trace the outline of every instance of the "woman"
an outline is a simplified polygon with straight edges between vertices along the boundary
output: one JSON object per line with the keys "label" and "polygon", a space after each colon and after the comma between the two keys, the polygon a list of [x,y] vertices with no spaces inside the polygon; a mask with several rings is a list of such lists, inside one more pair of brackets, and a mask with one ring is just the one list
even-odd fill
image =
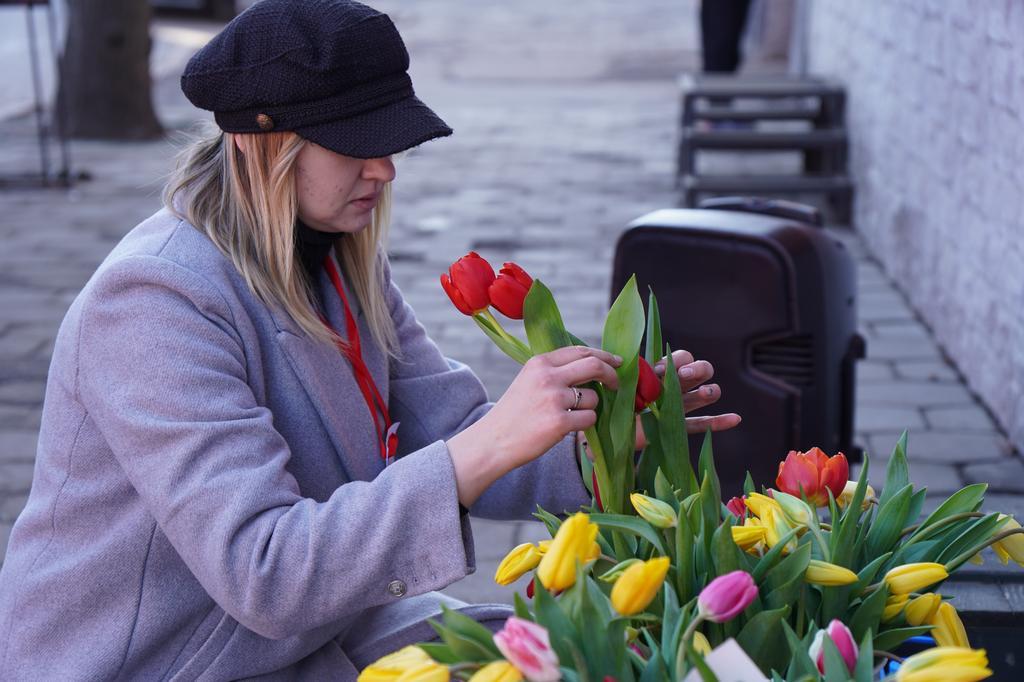
{"label": "woman", "polygon": [[[469,369],[442,357],[394,286],[381,247],[394,171],[390,155],[452,131],[412,93],[406,50],[388,17],[348,0],[263,0],[238,17],[191,60],[181,82],[193,104],[214,111],[220,131],[188,148],[165,193],[166,208],[136,227],[109,255],[73,304],[58,334],[47,389],[34,482],[26,508],[13,529],[0,583],[0,677],[7,679],[349,679],[378,656],[433,634],[425,622],[445,602],[484,622],[507,617],[505,606],[466,606],[433,592],[465,576],[475,566],[467,511],[496,518],[526,518],[538,502],[550,510],[572,510],[588,501],[575,460],[575,433],[593,423],[596,394],[574,386],[596,380],[615,387],[617,358],[594,348],[563,348],[530,361],[495,405]],[[708,363],[692,363],[691,388],[710,377]],[[714,401],[717,389],[709,387],[688,399],[690,408]],[[737,417],[709,418],[714,428],[729,427]]]}

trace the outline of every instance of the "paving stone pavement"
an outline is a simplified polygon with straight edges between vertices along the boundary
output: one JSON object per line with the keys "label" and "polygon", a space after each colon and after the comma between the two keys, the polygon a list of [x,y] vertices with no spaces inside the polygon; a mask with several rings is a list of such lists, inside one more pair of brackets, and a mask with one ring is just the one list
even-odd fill
{"label": "paving stone pavement", "polygon": [[[494,262],[515,259],[554,290],[572,330],[595,344],[606,307],[614,240],[630,220],[649,211],[676,204],[672,183],[677,100],[674,77],[697,63],[696,0],[651,0],[643,4],[590,0],[584,6],[528,0],[511,5],[461,3],[453,0],[414,4],[388,0],[375,5],[393,16],[409,46],[418,93],[456,129],[455,136],[416,149],[399,160],[390,251],[396,280],[442,351],[473,366],[495,399],[507,387],[517,368],[446,302],[436,277],[453,259],[473,248]],[[157,208],[161,177],[170,167],[174,144],[161,140],[145,143],[74,142],[74,163],[93,177],[70,190],[0,190],[0,386],[0,558],[29,488],[44,385],[56,328],[77,291],[121,236]],[[865,251],[856,233],[834,230],[856,256],[860,281],[860,327],[868,342],[868,358],[859,367],[857,433],[872,456],[871,481],[878,487],[887,454],[903,428],[910,428],[913,476],[937,492],[948,492],[966,481],[986,480],[994,484],[993,508],[1024,512],[1021,459],[1011,451],[981,402],[965,388],[959,370],[949,362],[891,280]],[[498,560],[517,543],[542,539],[546,534],[538,523],[474,520],[478,571],[447,590],[468,601],[508,601],[524,584],[498,588],[492,579]],[[0,174],[36,163],[29,120],[0,121]],[[159,80],[155,95],[161,119],[174,134],[205,118],[181,97],[174,77]],[[218,27],[202,22],[178,24],[188,42]],[[748,160],[722,155],[720,167],[748,164]],[[161,64],[161,73],[177,73],[181,62]],[[183,50],[166,49],[164,60],[180,60]]]}

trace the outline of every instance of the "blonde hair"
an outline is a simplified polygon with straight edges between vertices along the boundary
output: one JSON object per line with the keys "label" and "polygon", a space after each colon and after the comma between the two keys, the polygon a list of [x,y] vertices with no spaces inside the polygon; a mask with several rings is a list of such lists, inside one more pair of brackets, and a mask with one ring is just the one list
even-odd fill
{"label": "blonde hair", "polygon": [[[313,293],[295,253],[295,228],[298,207],[295,174],[296,159],[306,141],[292,131],[248,134],[224,133],[213,126],[192,138],[178,154],[176,169],[170,175],[163,191],[163,202],[170,211],[205,233],[221,252],[232,261],[254,294],[267,305],[282,308],[310,338],[327,343],[344,343],[320,321]],[[359,232],[342,234],[334,249],[357,298],[375,342],[390,357],[398,357],[397,336],[385,297],[383,275],[383,247],[390,215],[391,189],[388,182],[381,192],[369,226]],[[236,146],[233,136],[243,137],[244,155]]]}

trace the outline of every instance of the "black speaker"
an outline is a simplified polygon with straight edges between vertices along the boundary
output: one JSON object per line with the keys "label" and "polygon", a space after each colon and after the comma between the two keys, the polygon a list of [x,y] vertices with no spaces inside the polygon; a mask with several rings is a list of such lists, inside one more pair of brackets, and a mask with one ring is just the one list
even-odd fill
{"label": "black speaker", "polygon": [[[741,198],[723,198],[706,201],[700,209],[661,209],[633,221],[619,239],[615,253],[612,282],[613,297],[634,272],[644,298],[650,286],[658,299],[664,338],[674,350],[685,349],[713,364],[724,395],[707,413],[736,412],[744,419],[737,428],[713,435],[714,450],[724,497],[739,493],[747,469],[758,487],[774,485],[778,464],[791,449],[805,450],[818,445],[830,456],[842,450],[852,462],[860,459],[860,450],[852,444],[855,395],[855,361],[864,357],[865,344],[856,327],[856,271],[854,261],[844,244],[823,229],[816,209],[791,202]],[[691,438],[691,454],[696,455],[702,438]]]}

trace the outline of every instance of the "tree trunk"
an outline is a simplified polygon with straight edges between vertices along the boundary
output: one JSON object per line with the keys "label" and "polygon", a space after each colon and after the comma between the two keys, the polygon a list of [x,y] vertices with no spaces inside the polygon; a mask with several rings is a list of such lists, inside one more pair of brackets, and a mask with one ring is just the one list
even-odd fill
{"label": "tree trunk", "polygon": [[160,136],[163,131],[152,106],[149,60],[151,41],[149,33],[150,7],[147,0],[68,0],[68,30],[66,47],[60,70],[59,100],[65,103],[68,116],[68,132],[71,137],[98,139],[150,139]]}

